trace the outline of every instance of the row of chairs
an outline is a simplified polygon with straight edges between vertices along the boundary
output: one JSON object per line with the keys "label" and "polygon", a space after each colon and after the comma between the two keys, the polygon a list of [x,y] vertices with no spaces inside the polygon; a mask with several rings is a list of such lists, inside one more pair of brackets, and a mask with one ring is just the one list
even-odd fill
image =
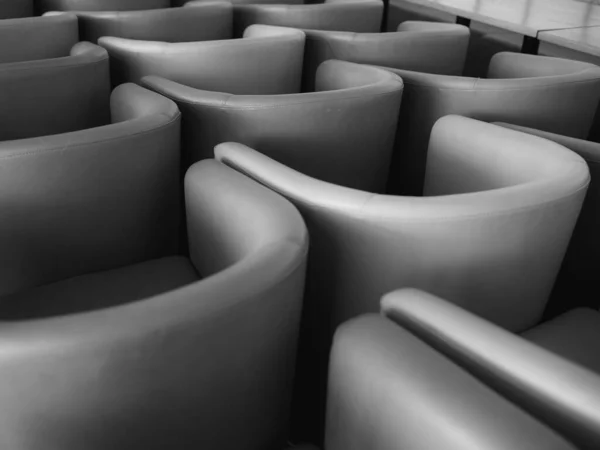
{"label": "row of chairs", "polygon": [[[0,21],[0,268],[0,314],[6,347],[0,387],[0,444],[12,449],[62,448],[282,448],[287,438],[293,392],[293,440],[325,441],[325,449],[450,448],[594,448],[599,443],[596,391],[600,366],[592,348],[599,313],[577,309],[546,322],[542,317],[551,294],[557,307],[548,318],[579,305],[598,306],[594,269],[599,257],[594,241],[597,204],[593,180],[598,144],[586,141],[600,97],[600,67],[578,61],[505,53],[492,57],[487,80],[462,76],[470,35],[466,26],[406,21],[393,33],[291,29],[257,19],[235,40],[234,6],[196,1],[181,7],[122,13],[53,13],[40,17]],[[403,286],[428,291],[402,290],[385,298],[381,317],[359,315],[380,311],[380,297]],[[540,378],[546,369],[553,371],[548,383]],[[79,43],[81,30],[94,37]]]}

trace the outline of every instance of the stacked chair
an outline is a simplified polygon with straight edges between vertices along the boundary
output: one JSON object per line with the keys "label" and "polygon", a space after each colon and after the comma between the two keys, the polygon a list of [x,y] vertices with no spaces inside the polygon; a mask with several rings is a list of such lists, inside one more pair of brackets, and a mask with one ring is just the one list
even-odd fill
{"label": "stacked chair", "polygon": [[595,230],[600,223],[599,176],[600,147],[590,140],[600,99],[600,67],[588,61],[505,52],[478,55],[485,31],[453,23],[454,18],[418,7],[392,8],[386,18],[381,0],[231,0],[0,0],[0,450],[196,449],[219,450],[590,450],[600,448],[600,360],[593,346],[600,336],[600,301],[596,274],[600,256]]}

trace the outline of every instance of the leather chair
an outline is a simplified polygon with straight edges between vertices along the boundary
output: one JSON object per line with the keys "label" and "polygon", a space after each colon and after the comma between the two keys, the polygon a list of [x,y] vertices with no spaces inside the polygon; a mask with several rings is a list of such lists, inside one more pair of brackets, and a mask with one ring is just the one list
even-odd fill
{"label": "leather chair", "polygon": [[62,14],[62,15],[1,20],[0,25],[0,72],[4,63],[13,63],[29,61],[68,57],[72,48],[78,41],[78,21],[76,16],[72,14]]}
{"label": "leather chair", "polygon": [[[287,201],[213,160],[192,166],[185,179],[185,194],[189,254],[178,252],[181,186],[178,145],[178,110],[171,101],[133,85],[123,85],[112,95],[117,123],[88,143],[72,133],[73,145],[35,148],[34,142],[2,152],[0,190],[0,234],[1,262],[0,333],[3,349],[0,359],[0,447],[9,449],[113,450],[183,448],[240,449],[280,449],[286,443],[295,351],[302,299],[308,236],[301,216]],[[135,127],[139,133],[124,135]]]}
{"label": "leather chair", "polygon": [[234,36],[240,36],[249,25],[260,24],[307,29],[311,29],[377,33],[380,29],[383,11],[383,2],[379,0],[326,0],[323,4],[234,4]]}
{"label": "leather chair", "polygon": [[464,63],[469,42],[469,29],[462,25],[425,22],[405,22],[399,26],[397,32],[389,33],[361,33],[315,30],[303,30],[306,34],[304,79],[307,91],[311,89],[317,67],[326,60],[335,59],[365,64],[371,64],[408,70],[446,75],[462,75]]}
{"label": "leather chair", "polygon": [[572,450],[576,448],[548,427],[499,395],[467,371],[422,341],[408,330],[385,318],[373,314],[359,317],[343,324],[337,330],[331,352],[329,376],[325,449],[330,450],[416,450],[433,449],[456,450]]}
{"label": "leather chair", "polygon": [[128,11],[167,8],[171,6],[171,0],[36,0],[40,12],[43,13],[50,11]]}
{"label": "leather chair", "polygon": [[290,199],[303,214],[311,234],[311,249],[299,360],[299,398],[302,421],[318,421],[319,397],[324,395],[324,374],[331,336],[335,327],[344,321],[363,313],[378,311],[380,296],[399,287],[418,287],[444,297],[510,330],[523,330],[539,321],[564,255],[589,182],[589,170],[582,158],[555,143],[529,135],[464,117],[451,116],[440,119],[433,128],[429,149],[424,198],[379,195],[345,188],[310,178],[240,144],[222,144],[215,149],[216,158]]}
{"label": "leather chair", "polygon": [[460,366],[526,412],[551,427],[582,450],[598,449],[600,445],[600,362],[596,346],[600,333],[600,312],[589,309],[575,309],[555,319],[516,335],[465,310],[456,305],[424,292],[409,289],[390,293],[381,301],[384,314],[422,341]]}
{"label": "leather chair", "polygon": [[578,138],[585,138],[589,132],[600,97],[600,68],[592,64],[554,58],[514,53],[499,53],[494,56],[490,65],[487,79],[480,79],[439,75],[389,68],[403,79],[405,84],[395,152],[392,162],[389,192],[413,195],[419,195],[422,191],[427,152],[427,145],[432,126],[439,118],[449,114],[457,114],[487,121],[501,121],[539,129]]}
{"label": "leather chair", "polygon": [[34,9],[33,0],[0,0],[0,19],[7,19],[25,17],[29,17],[33,15]]}
{"label": "leather chair", "polygon": [[170,42],[183,42],[228,39],[232,38],[233,9],[231,4],[227,2],[198,2],[188,2],[185,8],[168,8],[139,11],[122,11],[78,12],[81,39],[86,41],[97,42],[101,36],[112,36],[129,39]]}
{"label": "leather chair", "polygon": [[592,181],[589,188],[560,273],[555,284],[553,295],[548,306],[547,315],[551,317],[577,306],[584,306],[596,308],[600,307],[600,290],[598,286],[598,267],[600,267],[600,242],[597,238],[597,231],[600,227],[600,144],[533,129],[498,122],[498,125],[539,136],[553,141],[570,149],[580,155],[587,162],[590,172]]}
{"label": "leather chair", "polygon": [[[176,101],[183,114],[183,146],[187,165],[195,161],[212,157],[214,147],[221,142],[234,141],[246,144],[299,171],[330,182],[375,192],[384,190],[390,160],[402,91],[402,82],[398,77],[386,71],[360,65],[338,61],[328,61],[321,66],[317,75],[317,92],[283,95],[234,95],[195,89],[160,78],[148,77],[142,81],[145,86]],[[298,79],[301,68],[296,65]]]}
{"label": "leather chair", "polygon": [[108,50],[111,58],[111,76],[115,85],[128,81],[139,82],[142,77],[150,75],[160,76],[187,86],[208,90],[250,94],[276,94],[296,92],[300,86],[305,35],[299,30],[257,25],[247,29],[243,39],[231,39],[214,41],[173,43],[144,41],[112,37],[103,37],[98,40],[99,44]]}

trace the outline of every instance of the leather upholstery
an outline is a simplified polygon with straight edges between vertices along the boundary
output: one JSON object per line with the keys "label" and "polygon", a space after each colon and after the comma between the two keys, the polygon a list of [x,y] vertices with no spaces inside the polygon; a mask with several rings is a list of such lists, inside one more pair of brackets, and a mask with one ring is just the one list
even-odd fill
{"label": "leather upholstery", "polygon": [[188,86],[206,90],[250,94],[275,94],[295,92],[299,89],[305,37],[299,30],[257,25],[249,28],[245,31],[243,39],[234,39],[200,42],[171,43],[133,40],[115,37],[103,37],[98,40],[99,44],[107,49],[111,58],[111,74],[114,85],[126,81],[138,82],[143,76],[156,75]]}
{"label": "leather upholstery", "polygon": [[170,0],[36,0],[42,13],[50,11],[127,11],[166,8],[170,7]]}
{"label": "leather upholstery", "polygon": [[1,20],[0,25],[0,72],[2,68],[1,64],[65,57],[69,55],[71,49],[78,41],[78,22],[77,17],[71,14],[61,14],[63,15]]}
{"label": "leather upholstery", "polygon": [[[563,257],[589,182],[588,167],[579,156],[552,142],[464,117],[450,116],[439,120],[432,130],[424,198],[384,196],[345,188],[310,178],[240,144],[222,144],[215,149],[216,158],[289,198],[303,214],[311,235],[311,251],[301,344],[299,381],[304,387],[302,401],[309,402],[312,396],[325,395],[323,378],[331,336],[335,327],[344,321],[362,313],[378,311],[381,294],[400,287],[416,287],[433,292],[511,330],[522,330],[538,323]],[[315,405],[304,408],[317,420]]]}
{"label": "leather upholstery", "polygon": [[580,449],[597,449],[600,445],[600,375],[569,361],[499,327],[451,303],[421,291],[409,289],[388,294],[382,301],[382,311],[388,317],[492,387],[496,391],[542,421],[548,424],[576,445]]}
{"label": "leather upholstery", "polygon": [[425,22],[405,22],[399,26],[397,32],[387,33],[361,33],[315,30],[304,30],[306,37],[305,64],[305,77],[306,89],[310,91],[316,70],[323,61],[335,59],[365,64],[371,64],[408,70],[447,75],[462,75],[469,39],[469,29],[462,25]]}
{"label": "leather upholstery", "polygon": [[227,2],[189,2],[186,8],[170,8],[139,11],[81,12],[77,13],[80,22],[81,36],[82,40],[96,42],[101,36],[112,36],[130,39],[171,42],[183,42],[228,39],[232,37],[233,9],[231,4]]}
{"label": "leather upholstery", "polygon": [[433,349],[403,328],[384,318],[374,315],[366,315],[343,324],[338,330],[332,349],[329,375],[326,450],[428,450],[433,449],[456,450],[555,450],[576,448],[553,431],[505,399],[446,357]]}
{"label": "leather upholstery", "polygon": [[234,36],[240,36],[247,27],[254,24],[261,24],[296,28],[377,33],[380,28],[383,11],[383,2],[379,0],[326,0],[322,4],[234,4]]}
{"label": "leather upholstery", "polygon": [[33,0],[0,0],[0,19],[7,19],[25,17],[29,17],[33,15]]}
{"label": "leather upholstery", "polygon": [[498,123],[499,125],[536,135],[556,142],[574,151],[587,161],[592,180],[567,253],[555,289],[555,297],[551,304],[552,314],[563,312],[576,306],[585,306],[596,307],[600,306],[600,292],[597,281],[600,264],[600,242],[597,238],[597,231],[600,227],[600,144],[592,142],[510,124]]}
{"label": "leather upholstery", "polygon": [[108,56],[105,50],[91,43],[82,42],[75,45],[70,52],[70,56],[56,58],[4,64],[0,66],[0,141],[14,140],[63,133],[95,127],[109,123],[109,101],[110,83],[108,62]]}
{"label": "leather upholstery", "polygon": [[[370,191],[380,191],[384,188],[389,165],[402,90],[402,80],[389,72],[355,64],[338,61],[328,61],[320,67],[317,77],[317,92],[285,95],[233,95],[193,89],[164,79],[150,77],[142,79],[144,85],[176,101],[183,114],[183,134],[184,150],[188,163],[212,157],[215,145],[229,141],[244,143],[297,170],[323,180]],[[299,75],[301,67],[295,67]]]}
{"label": "leather upholstery", "polygon": [[585,138],[589,131],[600,96],[600,68],[590,64],[555,58],[513,53],[498,53],[493,58],[488,71],[488,79],[480,79],[429,74],[398,69],[388,69],[401,76],[405,84],[394,158],[392,164],[390,192],[414,195],[422,192],[428,141],[431,129],[436,120],[448,114],[457,114],[487,121],[501,121],[548,131],[579,138]]}

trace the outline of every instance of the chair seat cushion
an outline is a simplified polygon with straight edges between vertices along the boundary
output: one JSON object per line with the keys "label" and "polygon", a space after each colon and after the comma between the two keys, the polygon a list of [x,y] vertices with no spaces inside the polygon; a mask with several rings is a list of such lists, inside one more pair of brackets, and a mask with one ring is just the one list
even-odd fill
{"label": "chair seat cushion", "polygon": [[523,333],[522,337],[566,358],[600,374],[600,352],[597,346],[600,341],[600,312],[587,308],[578,308],[570,311]]}
{"label": "chair seat cushion", "polygon": [[0,297],[0,320],[26,320],[82,312],[109,307],[132,302],[160,294],[199,280],[199,276],[189,259],[181,256],[171,256],[110,270],[83,275]]}

